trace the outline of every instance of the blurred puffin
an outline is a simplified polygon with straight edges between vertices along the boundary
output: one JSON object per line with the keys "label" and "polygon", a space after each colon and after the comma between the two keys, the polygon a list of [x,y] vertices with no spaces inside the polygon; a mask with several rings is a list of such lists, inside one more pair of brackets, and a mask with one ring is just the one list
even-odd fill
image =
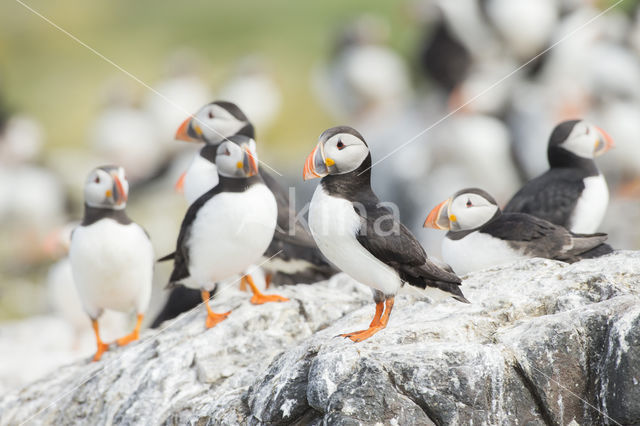
{"label": "blurred puffin", "polygon": [[429,214],[423,226],[449,231],[442,242],[442,252],[443,260],[452,266],[453,270],[459,274],[466,274],[472,271],[509,263],[521,259],[539,257],[559,260],[571,263],[586,257],[591,257],[595,250],[599,255],[612,253],[611,247],[603,243],[607,238],[607,234],[595,234],[587,235],[571,233],[562,227],[528,214],[520,213],[502,213],[493,197],[481,189],[469,188],[460,191],[434,208]]}
{"label": "blurred puffin", "polygon": [[[180,284],[193,289],[199,289],[207,308],[206,325],[208,329],[227,318],[230,312],[219,314],[212,311],[208,303],[209,298],[217,283],[242,273],[250,266],[258,262],[272,240],[277,221],[277,207],[275,198],[258,173],[257,155],[251,138],[236,134],[218,145],[216,156],[216,164],[219,181],[215,186],[191,204],[183,220],[175,252],[168,256],[174,260],[174,268],[170,278],[169,286]],[[289,300],[276,295],[265,296],[258,293],[250,275],[245,275],[246,279],[254,291],[253,303],[262,303],[259,297],[268,298],[264,301],[284,301]]]}
{"label": "blurred puffin", "polygon": [[561,226],[575,233],[594,233],[602,221],[608,204],[609,192],[604,176],[600,173],[593,159],[609,150],[614,144],[609,135],[601,129],[583,120],[570,120],[557,125],[550,136],[547,153],[550,167],[548,171],[525,184],[506,205],[504,211],[527,213]]}
{"label": "blurred puffin", "polygon": [[391,210],[383,206],[371,188],[371,156],[368,147],[363,138],[355,129],[345,126],[329,128],[321,134],[317,145],[307,158],[303,174],[303,179],[323,178],[314,193],[309,210],[309,223],[312,234],[323,254],[339,268],[358,281],[372,287],[376,304],[375,315],[368,329],[340,335],[356,342],[363,341],[387,326],[395,296],[405,284],[424,290],[429,294],[439,297],[452,296],[460,301],[468,303],[460,289],[461,280],[458,276],[440,268],[428,260],[425,251],[408,229],[394,218]]}
{"label": "blurred puffin", "polygon": [[91,319],[97,342],[97,350],[93,361],[98,361],[109,345],[101,341],[98,326],[98,319],[105,308],[125,312],[135,309],[137,314],[137,323],[132,333],[116,341],[120,346],[125,345],[139,338],[139,331],[145,312],[148,307],[151,293],[154,257],[152,244],[144,229],[135,223],[127,216],[125,209],[129,187],[123,167],[115,166],[104,166],[94,169],[89,175],[84,186],[85,210],[83,221],[72,233],[69,257],[75,282],[84,308]]}

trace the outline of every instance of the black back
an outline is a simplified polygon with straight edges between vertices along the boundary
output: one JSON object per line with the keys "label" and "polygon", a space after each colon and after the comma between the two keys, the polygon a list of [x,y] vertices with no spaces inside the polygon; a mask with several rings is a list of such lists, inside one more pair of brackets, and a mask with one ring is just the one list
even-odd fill
{"label": "black back", "polygon": [[466,301],[459,288],[461,280],[458,276],[442,269],[429,261],[423,248],[406,227],[394,218],[392,211],[388,208],[382,205],[370,186],[370,176],[371,158],[369,154],[361,165],[355,170],[348,173],[327,176],[322,179],[321,184],[323,188],[329,195],[346,199],[354,204],[354,210],[361,216],[361,225],[356,236],[357,241],[369,252],[380,261],[397,271],[402,280],[420,288],[431,287],[436,287],[448,292],[461,301]]}

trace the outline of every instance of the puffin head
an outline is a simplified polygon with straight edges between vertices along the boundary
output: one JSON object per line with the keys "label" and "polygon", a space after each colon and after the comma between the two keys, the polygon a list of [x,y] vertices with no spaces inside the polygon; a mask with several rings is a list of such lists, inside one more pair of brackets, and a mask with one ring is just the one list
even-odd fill
{"label": "puffin head", "polygon": [[103,208],[118,210],[124,209],[128,198],[129,184],[125,176],[125,172],[123,167],[110,165],[98,167],[92,170],[85,181],[84,192],[85,203],[90,207]]}
{"label": "puffin head", "polygon": [[217,145],[230,136],[237,134],[242,134],[249,137],[254,138],[254,131],[253,127],[246,116],[235,103],[224,101],[215,101],[203,107],[192,116],[187,118],[181,125],[175,135],[175,139],[190,142],[203,142],[208,144]]}
{"label": "puffin head", "polygon": [[306,180],[322,177],[329,175],[337,175],[351,172],[359,168],[367,158],[370,158],[369,148],[361,134],[351,127],[345,126],[339,126],[325,130],[320,136],[317,145],[309,155],[306,160],[303,172],[303,179]]}
{"label": "puffin head", "polygon": [[429,214],[423,226],[436,229],[456,231],[464,231],[474,229],[480,227],[491,220],[497,215],[500,214],[500,210],[494,198],[486,192],[477,188],[468,188],[459,191],[450,198],[437,205]]}
{"label": "puffin head", "polygon": [[216,158],[215,160],[219,175],[232,178],[247,178],[258,174],[258,159],[255,146],[255,141],[248,137],[240,135],[235,135],[220,143],[217,149]]}
{"label": "puffin head", "polygon": [[560,149],[564,150],[583,158],[592,159],[603,154],[613,147],[614,143],[612,139],[605,131],[594,125],[584,120],[569,120],[558,124],[554,129],[550,137],[548,147],[548,155],[550,163],[553,163],[552,159],[553,153]]}

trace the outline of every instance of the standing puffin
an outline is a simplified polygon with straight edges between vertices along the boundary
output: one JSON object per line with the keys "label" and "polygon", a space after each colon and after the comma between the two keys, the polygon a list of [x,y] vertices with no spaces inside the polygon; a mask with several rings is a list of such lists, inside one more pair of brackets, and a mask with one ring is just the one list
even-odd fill
{"label": "standing puffin", "polygon": [[[182,141],[205,143],[175,186],[183,191],[186,200],[190,204],[218,184],[218,173],[216,165],[216,153],[220,143],[235,135],[249,137],[255,150],[254,128],[242,110],[232,103],[224,101],[216,101],[204,106],[192,117],[187,118],[178,129],[175,138]],[[327,279],[337,272],[321,255],[308,231],[297,222],[289,220],[297,215],[290,207],[287,191],[266,171],[260,169],[259,174],[276,198],[278,209],[277,227],[272,241],[262,260],[262,267],[267,273],[267,284],[273,276],[275,283],[311,283]],[[152,323],[152,327],[158,327],[161,323],[197,306],[201,297],[189,288],[177,287],[172,290],[164,307]],[[170,255],[160,260],[171,259]],[[265,301],[272,296],[259,299]]]}
{"label": "standing puffin", "polygon": [[97,351],[93,359],[97,362],[110,345],[102,342],[99,334],[98,319],[105,309],[126,312],[135,309],[137,314],[137,322],[133,332],[117,341],[120,346],[125,345],[139,338],[139,330],[150,300],[154,258],[152,245],[148,236],[142,227],[131,221],[125,211],[129,185],[125,177],[124,168],[116,166],[104,166],[94,169],[89,175],[84,186],[85,211],[82,223],[72,232],[69,256],[73,275],[83,307],[91,319],[97,342]]}
{"label": "standing puffin", "polygon": [[575,233],[592,233],[596,231],[603,219],[609,201],[609,193],[604,176],[600,173],[594,161],[594,157],[601,155],[613,147],[613,142],[609,135],[601,129],[583,120],[569,120],[557,125],[550,136],[547,154],[550,167],[548,171],[525,184],[506,205],[503,211],[527,213],[561,226]]}
{"label": "standing puffin", "polygon": [[452,296],[460,301],[468,303],[460,289],[461,281],[459,277],[440,268],[428,260],[425,251],[408,229],[395,219],[391,210],[383,206],[371,188],[371,155],[363,137],[353,127],[341,126],[328,129],[321,134],[317,145],[305,161],[303,179],[323,178],[313,195],[309,211],[309,225],[313,236],[323,254],[339,268],[356,280],[372,287],[376,304],[375,315],[368,329],[341,335],[357,343],[364,340],[386,327],[394,302],[394,297],[405,284],[425,290],[432,295],[439,297]]}
{"label": "standing puffin", "polygon": [[607,238],[607,234],[593,234],[589,235],[575,234],[558,225],[525,213],[502,213],[494,198],[483,190],[475,188],[468,188],[460,191],[434,208],[429,214],[423,226],[449,231],[442,242],[442,258],[459,274],[466,274],[472,271],[505,264],[521,259],[539,257],[559,260],[572,263],[597,251],[599,255],[611,253],[611,248],[603,243]]}
{"label": "standing puffin", "polygon": [[[185,141],[206,143],[184,175],[183,186],[185,197],[190,204],[207,191],[217,184],[217,177],[215,161],[216,148],[221,142],[234,135],[241,135],[252,139],[251,143],[255,144],[254,128],[245,115],[234,103],[222,101],[217,101],[203,107],[193,117],[187,118],[177,131],[176,139]],[[279,252],[279,254],[262,266],[270,275],[277,274],[280,279],[290,283],[314,282],[328,278],[338,272],[329,265],[318,250],[313,239],[307,230],[294,220],[296,212],[291,208],[287,191],[276,180],[273,176],[261,168],[258,172],[267,186],[274,194],[278,207],[278,215],[277,226],[273,241],[265,255],[268,258]]]}
{"label": "standing puffin", "polygon": [[[217,283],[242,273],[251,265],[259,261],[272,239],[276,224],[277,210],[275,198],[258,173],[257,157],[250,137],[235,135],[219,145],[215,156],[219,183],[191,204],[182,223],[175,253],[168,255],[174,259],[174,268],[170,278],[170,286],[181,284],[193,289],[199,289],[207,308],[206,327],[210,328],[226,318],[230,312],[219,314],[212,311],[208,303],[209,298]],[[255,287],[250,276],[246,274],[246,279],[251,287]],[[280,297],[279,301],[288,300]]]}

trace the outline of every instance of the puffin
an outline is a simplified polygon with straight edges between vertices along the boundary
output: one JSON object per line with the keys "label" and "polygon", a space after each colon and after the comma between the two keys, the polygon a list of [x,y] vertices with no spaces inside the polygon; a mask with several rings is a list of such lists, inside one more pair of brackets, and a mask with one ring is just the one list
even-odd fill
{"label": "puffin", "polygon": [[603,154],[614,146],[613,140],[605,131],[586,121],[577,119],[565,121],[557,125],[549,138],[547,154],[550,167],[548,171],[526,183],[505,206],[504,211],[511,213],[517,212],[530,214],[565,228],[574,233],[587,234],[594,233],[602,222],[608,205],[609,193],[606,181],[596,165],[594,158]]}
{"label": "puffin", "polygon": [[[176,139],[184,141],[205,143],[184,176],[183,183],[184,195],[190,205],[204,193],[217,184],[217,177],[215,161],[216,149],[221,142],[234,135],[247,136],[255,149],[255,134],[254,127],[240,108],[232,102],[217,101],[203,107],[192,117],[186,119],[176,133]],[[294,283],[311,283],[329,278],[337,272],[324,258],[317,248],[313,239],[309,233],[298,221],[294,220],[296,213],[291,207],[287,190],[281,186],[271,174],[260,167],[259,173],[267,186],[274,194],[278,207],[278,225],[271,245],[265,256],[269,258],[280,253],[262,266],[270,276],[276,276],[281,282]]]}
{"label": "puffin", "polygon": [[394,297],[405,284],[437,299],[451,296],[462,302],[469,303],[460,289],[461,279],[455,274],[439,267],[428,259],[425,251],[408,229],[395,218],[392,211],[381,202],[371,188],[371,157],[369,147],[360,133],[349,126],[338,126],[326,130],[320,135],[318,143],[306,160],[303,173],[304,180],[322,178],[314,193],[309,210],[309,224],[312,235],[323,254],[337,267],[356,280],[371,287],[376,305],[375,315],[368,329],[340,335],[359,343],[386,327],[394,304]]}
{"label": "puffin", "polygon": [[[219,183],[191,204],[183,220],[177,242],[176,251],[165,258],[173,258],[174,267],[169,280],[170,288],[180,284],[189,288],[200,290],[202,299],[207,309],[206,327],[210,328],[227,318],[230,312],[214,313],[207,302],[218,282],[231,279],[259,261],[272,241],[277,219],[277,206],[275,197],[258,173],[258,160],[252,139],[241,135],[234,135],[218,145],[216,155],[216,165]],[[254,299],[266,296],[258,292],[249,274],[243,276],[254,291]],[[272,295],[271,301],[285,301],[289,299]]]}
{"label": "puffin", "polygon": [[[251,138],[249,142],[255,150],[254,127],[242,110],[235,103],[224,101],[215,101],[203,107],[191,117],[186,118],[177,131],[175,138],[180,141],[205,143],[195,156],[187,171],[182,175],[176,184],[177,189],[182,190],[186,200],[190,205],[205,193],[218,184],[218,173],[216,165],[216,153],[220,143],[235,135]],[[272,241],[261,262],[262,267],[267,273],[267,287],[272,282],[279,284],[313,283],[327,279],[338,272],[325,260],[308,231],[296,221],[290,220],[296,216],[296,212],[291,208],[287,191],[267,172],[260,168],[259,173],[267,186],[273,193],[277,201],[278,211],[277,227]],[[165,305],[150,327],[156,328],[163,322],[176,316],[196,306],[200,301],[200,295],[188,288],[175,287],[171,292]],[[266,301],[273,296],[259,296],[256,300]],[[163,257],[160,261],[172,259],[170,255]],[[245,279],[240,286],[245,287]]]}
{"label": "puffin", "polygon": [[123,346],[138,339],[141,325],[150,300],[152,285],[154,254],[150,238],[144,229],[129,218],[125,211],[129,187],[123,167],[110,165],[95,168],[87,177],[84,187],[85,209],[82,223],[72,231],[69,255],[73,277],[82,305],[91,320],[97,343],[97,351],[93,360],[98,361],[109,346],[100,339],[98,320],[105,309],[125,312],[136,311],[137,321],[134,330],[129,334],[117,340],[118,345]]}
{"label": "puffin", "polygon": [[450,265],[457,274],[464,275],[473,271],[510,263],[517,260],[538,257],[558,260],[570,263],[592,256],[588,253],[597,253],[601,255],[611,253],[612,249],[603,242],[607,239],[607,234],[574,234],[561,226],[525,213],[502,212],[494,198],[482,189],[468,188],[459,191],[432,210],[424,223],[424,227],[448,231],[442,242],[442,252],[443,260]]}

